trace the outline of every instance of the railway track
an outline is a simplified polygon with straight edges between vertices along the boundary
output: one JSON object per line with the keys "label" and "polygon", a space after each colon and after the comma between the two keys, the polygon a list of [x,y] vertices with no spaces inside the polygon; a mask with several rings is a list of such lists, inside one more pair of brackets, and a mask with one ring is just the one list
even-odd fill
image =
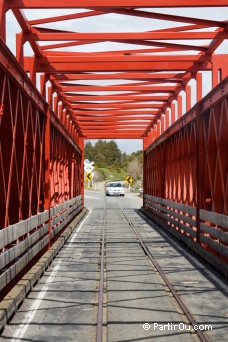
{"label": "railway track", "polygon": [[105,280],[104,271],[105,273],[104,267],[105,269],[105,234],[106,214],[106,209],[105,207],[104,214],[102,227],[101,236],[100,257],[100,276],[99,287],[98,304],[97,325],[97,334],[96,341],[98,342],[102,342],[103,340],[103,326],[104,320],[103,316],[104,308],[104,293],[105,283],[104,285]]}
{"label": "railway track", "polygon": [[[135,238],[141,248],[145,254],[146,258],[150,260],[151,267],[156,270],[164,282],[170,292],[173,298],[176,302],[185,316],[189,325],[191,325],[192,329],[197,336],[199,341],[204,342],[209,342],[209,340],[205,334],[202,330],[194,329],[199,325],[195,319],[188,308],[183,301],[181,297],[177,292],[175,288],[164,272],[156,259],[152,254],[146,244],[141,237],[135,225],[132,220],[121,206],[120,200],[116,197],[117,204],[122,214],[121,221],[124,217],[125,222],[122,221],[121,223],[129,226],[135,234]],[[105,276],[105,265],[106,243],[106,237],[107,215],[107,204],[104,210],[103,226],[102,226],[100,254],[100,273],[99,292],[98,305],[97,328],[97,342],[105,342],[107,334],[107,330],[106,332],[108,322],[107,317],[104,317],[104,312],[107,313],[104,309],[104,298],[107,297],[107,293],[104,291],[106,287],[105,284],[106,281]],[[140,215],[139,212],[136,214]]]}
{"label": "railway track", "polygon": [[[139,211],[135,209],[135,203],[129,195],[125,198],[111,197],[98,199],[98,195],[94,193],[95,206],[89,212],[82,223],[77,227],[43,276],[25,300],[0,337],[1,341],[36,340],[50,342],[55,341],[122,342],[151,341],[168,342],[226,341],[226,299],[227,289],[224,283],[218,279],[218,275],[209,272],[201,262],[197,260],[159,230]],[[194,325],[204,326],[209,323],[213,326],[213,330],[194,330]]]}

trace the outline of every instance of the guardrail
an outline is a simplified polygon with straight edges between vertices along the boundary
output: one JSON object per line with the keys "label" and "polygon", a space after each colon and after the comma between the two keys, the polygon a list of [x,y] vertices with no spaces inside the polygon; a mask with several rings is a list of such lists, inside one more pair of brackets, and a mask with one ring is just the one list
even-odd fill
{"label": "guardrail", "polygon": [[82,194],[76,197],[60,204],[50,209],[50,212],[47,210],[28,219],[24,220],[0,230],[0,249],[2,252],[0,255],[0,290],[4,289],[8,284],[12,282],[23,269],[41,252],[47,248],[49,242],[53,240],[83,208]]}
{"label": "guardrail", "polygon": [[226,262],[228,259],[228,216],[205,210],[199,210],[199,227],[197,227],[197,222],[196,218],[197,214],[197,208],[168,200],[165,199],[144,194],[144,209],[149,213],[153,220],[160,224],[163,227],[177,237],[184,241],[189,246],[205,258],[208,262],[214,266],[227,276],[228,276],[228,266]]}

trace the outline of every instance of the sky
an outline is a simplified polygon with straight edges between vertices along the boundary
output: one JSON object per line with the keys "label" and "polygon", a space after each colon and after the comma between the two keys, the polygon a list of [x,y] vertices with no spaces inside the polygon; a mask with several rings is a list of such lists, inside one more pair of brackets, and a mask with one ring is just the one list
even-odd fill
{"label": "sky", "polygon": [[[70,31],[81,32],[119,32],[124,31],[128,32],[143,31],[147,31],[164,28],[168,26],[173,27],[178,25],[182,26],[183,23],[167,22],[158,20],[154,20],[146,18],[139,18],[114,14],[108,14],[96,17],[91,17],[86,19],[86,26],[84,19],[71,20],[63,22],[59,22],[52,24],[51,28],[63,28]],[[153,12],[158,12],[162,13],[201,18],[219,20],[227,20],[227,8],[219,7],[221,8],[194,8],[156,9],[152,9]],[[15,55],[15,34],[21,30],[11,11],[7,12],[7,45]],[[143,149],[142,140],[132,139],[117,139],[116,142],[121,151],[128,154]],[[35,19],[66,14],[70,14],[73,10],[52,10],[51,15],[49,10],[25,10],[26,17],[30,20]],[[118,43],[110,42],[103,42],[105,43],[93,44],[86,46],[79,46],[74,49],[78,52],[83,51],[118,50],[123,46]],[[204,74],[203,77],[203,96],[207,94],[211,89],[211,80],[208,75]],[[228,41],[226,40],[216,51],[216,53],[228,53]],[[28,44],[25,44],[25,54],[28,55],[34,54]],[[136,45],[130,45],[126,48],[133,49],[137,48]],[[43,24],[42,27],[50,27],[50,24]],[[196,46],[198,41],[193,41]],[[191,84],[194,88],[194,80]],[[72,47],[68,49],[72,51]],[[90,80],[89,84],[93,84]],[[84,10],[78,10],[79,12]],[[181,41],[179,41],[185,43],[187,42]]]}

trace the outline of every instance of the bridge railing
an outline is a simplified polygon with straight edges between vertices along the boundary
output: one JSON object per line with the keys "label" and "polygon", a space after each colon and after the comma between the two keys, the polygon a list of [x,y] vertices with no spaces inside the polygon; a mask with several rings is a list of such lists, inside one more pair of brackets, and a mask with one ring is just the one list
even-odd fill
{"label": "bridge railing", "polygon": [[81,174],[82,162],[82,152],[75,137],[71,135],[46,101],[40,94],[12,54],[0,39],[0,291],[2,296],[20,277],[45,251],[74,217],[83,209],[83,197],[82,192],[83,178]]}
{"label": "bridge railing", "polygon": [[144,151],[144,207],[156,220],[173,233],[183,237],[190,243],[193,249],[202,250],[208,261],[214,263],[228,275],[228,267],[223,265],[228,261],[228,158],[227,150],[228,144],[228,78],[226,78],[187,113],[175,123]]}
{"label": "bridge railing", "polygon": [[[0,230],[0,247],[3,251],[0,255],[0,291],[6,287],[10,283],[19,275],[21,271],[49,245],[50,236],[51,234],[51,241],[54,241],[54,237],[82,210],[82,196],[77,196],[77,197],[62,203],[50,209],[24,220]],[[49,225],[51,226],[51,230],[49,229]]]}
{"label": "bridge railing", "polygon": [[[188,245],[194,249],[194,244],[197,244],[197,233],[196,212],[196,208],[179,203],[174,202],[145,194],[144,196],[145,200],[144,206],[147,211],[152,214],[153,219],[169,231],[178,237],[180,233],[184,237],[184,240]],[[208,259],[208,261],[214,265],[222,271],[228,270],[220,260],[228,260],[228,216],[204,210],[200,210],[200,235],[199,239],[203,248],[210,253],[205,253],[205,251],[201,250],[202,255]]]}

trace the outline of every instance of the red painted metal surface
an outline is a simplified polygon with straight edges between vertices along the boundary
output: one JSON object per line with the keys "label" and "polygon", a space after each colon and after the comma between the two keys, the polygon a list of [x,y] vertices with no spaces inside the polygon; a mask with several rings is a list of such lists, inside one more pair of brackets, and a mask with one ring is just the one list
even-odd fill
{"label": "red painted metal surface", "polygon": [[[12,8],[36,8],[34,9],[43,8],[102,8],[102,10],[108,8],[124,8],[122,7],[130,8],[134,8],[141,7],[139,8],[156,7],[180,7],[180,0],[152,0],[141,0],[139,5],[138,0],[117,0],[110,5],[104,0],[86,0],[82,3],[78,2],[76,6],[71,0],[65,0],[64,3],[60,0],[51,1],[47,4],[46,0],[40,0],[35,3],[31,0],[11,0],[9,7]],[[209,1],[207,0],[189,0],[182,4],[183,7],[201,7],[208,6],[208,2],[212,6],[218,6],[227,5],[226,0]]]}
{"label": "red painted metal surface", "polygon": [[[194,97],[198,102],[202,99],[203,75],[209,74],[212,89],[228,76],[227,54],[216,54],[217,50],[228,37],[227,20],[203,19],[204,10],[191,17],[189,9],[193,7],[228,7],[227,0],[189,0],[185,1],[173,0],[116,0],[112,2],[103,0],[65,1],[0,0],[0,219],[0,233],[4,238],[5,230],[19,232],[14,240],[14,235],[0,247],[1,252],[15,254],[16,249],[22,265],[27,251],[23,248],[32,234],[39,234],[36,257],[49,246],[67,224],[83,207],[83,159],[84,139],[115,138],[143,139],[143,147],[146,151],[144,172],[145,190],[149,197],[164,199],[187,205],[197,210],[194,215],[190,215],[196,222],[192,239],[214,251],[213,243],[206,244],[206,233],[202,235],[199,228],[207,216],[202,209],[227,216],[227,98],[225,94],[227,82],[191,109]],[[11,28],[6,20],[10,10],[20,27],[15,38],[16,46],[15,59],[4,44]],[[107,31],[92,28],[92,19],[99,21],[109,19]],[[137,28],[140,20],[150,21],[149,29]],[[8,276],[6,271],[0,278],[1,290]],[[185,8],[185,15],[174,13],[171,9]],[[134,17],[134,29],[128,28],[125,24]],[[217,226],[226,232],[226,227],[218,226],[218,218],[208,225]],[[55,9],[68,9],[68,14],[61,13]],[[19,226],[21,221],[26,225],[26,231]],[[222,259],[227,256],[220,251]],[[184,117],[185,108],[189,113]]]}
{"label": "red painted metal surface", "polygon": [[17,85],[11,79],[1,67],[0,72],[0,88],[2,108],[2,114],[0,124],[0,189],[0,204],[1,208],[0,223],[0,227],[2,228],[36,214],[44,210],[44,188],[45,158],[44,151],[45,147],[44,132],[44,116],[40,111]]}
{"label": "red painted metal surface", "polygon": [[[28,1],[13,0],[9,2],[2,1],[0,7],[2,21],[1,28],[1,36],[5,40],[5,14],[11,9],[21,28],[16,37],[16,55],[19,62],[30,75],[31,80],[37,85],[38,74],[42,73],[41,90],[47,101],[58,114],[60,119],[76,140],[80,137],[89,139],[96,138],[136,138],[143,139],[145,148],[168,127],[164,118],[167,109],[172,111],[171,123],[184,114],[183,104],[184,100],[181,92],[186,94],[187,108],[191,99],[188,83],[195,78],[197,82],[197,100],[202,99],[202,84],[200,72],[210,72],[212,76],[212,83],[214,87],[228,75],[227,55],[213,55],[216,50],[228,37],[226,21],[202,18],[199,10],[199,17],[191,16],[187,10],[193,7],[219,7],[228,5],[226,0],[209,1],[154,1],[148,0],[142,1],[132,0],[107,2],[98,0],[80,2],[64,1]],[[98,22],[109,17],[110,29],[98,31],[99,27],[87,32],[96,17]],[[143,19],[152,23],[155,28],[148,31],[137,29],[137,23]],[[185,16],[175,14],[170,10],[170,14],[163,13],[162,8],[186,8]],[[27,19],[27,9],[44,10],[53,9],[53,14],[48,16],[46,11],[33,11],[33,19]],[[133,17],[136,29],[130,30],[123,24]],[[144,117],[134,109],[144,108],[148,111],[148,121],[144,121]],[[45,95],[45,84],[49,80],[51,84],[51,96]],[[54,9],[71,9],[69,13],[57,15]],[[34,55],[25,53],[25,43],[29,43]],[[125,114],[129,125],[123,129],[123,119],[119,114]],[[120,22],[118,29],[112,29],[112,20]],[[94,123],[101,124],[102,129],[94,128]],[[106,49],[104,45],[114,44],[112,48]],[[80,29],[74,30],[74,23],[77,27],[80,22]],[[112,130],[110,119],[115,123]],[[73,125],[69,126],[68,115]],[[161,25],[156,28],[154,21]],[[178,105],[174,106],[176,100]]]}
{"label": "red painted metal surface", "polygon": [[81,164],[81,154],[71,145],[67,142],[60,132],[56,130],[53,125],[51,128],[51,163],[50,167],[51,173],[51,207],[75,197],[80,194],[81,188],[81,176],[80,172]]}
{"label": "red painted metal surface", "polygon": [[81,169],[82,161],[82,153],[78,143],[78,136],[75,129],[68,122],[68,130],[35,88],[26,74],[6,47],[0,40],[0,174],[0,262],[1,266],[0,279],[0,299],[4,296],[29,267],[35,263],[46,249],[50,246],[69,223],[83,209],[83,201],[81,189],[83,180]]}
{"label": "red painted metal surface", "polygon": [[[195,224],[189,226],[196,231],[196,241],[209,250],[223,259],[227,261],[227,256],[224,252],[218,253],[209,245],[205,241],[204,236],[205,234],[217,242],[220,240],[213,234],[202,233],[201,228],[202,222],[211,227],[216,227],[224,232],[228,232],[228,225],[227,221],[228,209],[228,156],[227,152],[228,140],[227,130],[228,128],[228,78],[227,78],[218,86],[205,98],[198,103],[184,116],[175,123],[158,139],[145,151],[144,176],[144,193],[155,198],[167,200],[171,203],[178,203],[182,205],[186,205],[196,209],[195,215],[188,213],[185,215],[195,220]],[[182,231],[178,225],[181,221],[175,217],[175,213],[184,213],[180,210],[174,210],[174,216],[168,214],[163,220],[167,222],[171,229]],[[220,223],[214,224],[213,220],[211,222],[209,213],[213,213],[213,218],[216,217]],[[154,215],[160,217],[161,209],[156,212],[152,211]],[[228,241],[224,240],[219,242],[226,247]],[[171,205],[164,208],[164,212],[171,208]],[[158,208],[155,206],[152,204],[151,208]],[[152,202],[156,203],[156,199],[153,199]],[[146,208],[148,203],[143,203]],[[208,219],[202,218],[206,215]]]}
{"label": "red painted metal surface", "polygon": [[[35,90],[24,72],[15,63],[15,68],[11,62],[13,57],[5,48],[5,56],[7,56],[10,67],[6,71],[4,63],[0,63],[0,83],[1,105],[0,128],[0,202],[1,206],[0,227],[2,228],[28,218],[53,206],[75,197],[81,193],[80,169],[81,165],[81,151],[76,142],[76,134],[71,135],[66,129],[58,118],[42,98]],[[20,82],[12,78],[16,76]],[[31,87],[29,93],[25,91]],[[2,43],[2,52],[4,47]]]}

